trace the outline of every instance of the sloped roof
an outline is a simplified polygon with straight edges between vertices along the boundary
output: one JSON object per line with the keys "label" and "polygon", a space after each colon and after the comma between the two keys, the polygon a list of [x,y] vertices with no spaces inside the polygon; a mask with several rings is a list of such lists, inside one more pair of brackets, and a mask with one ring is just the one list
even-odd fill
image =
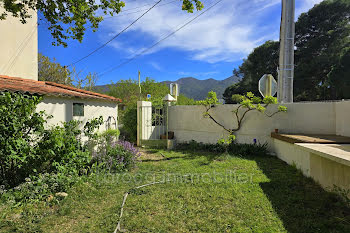
{"label": "sloped roof", "polygon": [[19,92],[44,95],[50,96],[69,97],[73,97],[89,99],[94,99],[110,101],[116,102],[120,102],[122,101],[118,98],[102,94],[84,90],[65,85],[46,81],[37,81],[28,79],[24,79],[15,77],[11,77],[3,75],[0,75],[0,91],[4,91]]}

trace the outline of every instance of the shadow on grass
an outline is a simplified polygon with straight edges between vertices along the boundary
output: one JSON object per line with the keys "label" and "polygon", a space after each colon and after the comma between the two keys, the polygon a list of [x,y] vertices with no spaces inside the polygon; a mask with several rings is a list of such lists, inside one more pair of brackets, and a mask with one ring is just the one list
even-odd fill
{"label": "shadow on grass", "polygon": [[[259,184],[262,190],[270,202],[273,208],[283,223],[286,230],[293,233],[312,232],[350,232],[350,212],[349,203],[345,202],[339,195],[325,191],[322,187],[310,178],[305,177],[301,172],[294,167],[289,165],[275,157],[266,155],[264,156],[236,156],[250,160],[254,160],[265,175],[269,178],[269,182]],[[217,160],[224,154],[218,153],[199,151],[186,151],[180,150],[183,156],[164,157],[163,159],[155,160],[149,162],[162,161],[166,161],[178,159],[193,159],[199,156],[206,156],[208,163],[203,164],[206,165]]]}
{"label": "shadow on grass", "polygon": [[262,171],[270,180],[270,182],[264,183],[260,183],[260,186],[272,205],[274,209],[279,216],[288,232],[296,233],[307,232],[350,232],[350,209],[347,203],[339,196],[333,193],[327,192],[311,179],[304,176],[300,171],[293,167],[276,158],[270,157],[260,158],[254,159]]}

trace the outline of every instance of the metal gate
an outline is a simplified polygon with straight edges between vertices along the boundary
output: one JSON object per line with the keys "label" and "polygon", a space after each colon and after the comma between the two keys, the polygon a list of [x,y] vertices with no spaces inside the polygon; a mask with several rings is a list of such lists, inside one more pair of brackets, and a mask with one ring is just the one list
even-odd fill
{"label": "metal gate", "polygon": [[164,147],[168,144],[166,143],[168,136],[166,132],[168,132],[168,120],[167,122],[168,117],[167,110],[168,110],[167,105],[159,106],[151,106],[150,102],[142,101],[138,108],[137,115],[138,113],[138,145],[141,146]]}

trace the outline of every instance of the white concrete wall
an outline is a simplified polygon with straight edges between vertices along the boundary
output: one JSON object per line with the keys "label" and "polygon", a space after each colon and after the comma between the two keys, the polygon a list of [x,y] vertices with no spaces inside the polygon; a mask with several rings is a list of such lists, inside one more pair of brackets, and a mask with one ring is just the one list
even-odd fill
{"label": "white concrete wall", "polygon": [[335,104],[336,114],[336,134],[350,137],[350,100],[346,101],[338,102]]}
{"label": "white concrete wall", "polygon": [[[248,113],[242,125],[241,130],[237,132],[237,142],[252,143],[255,138],[262,143],[267,142],[273,147],[272,138],[271,140],[270,135],[277,127],[281,133],[329,134],[336,134],[345,135],[349,133],[350,127],[347,123],[350,115],[350,101],[338,106],[336,102],[326,102],[300,103],[286,104],[288,111],[287,113],[280,113],[270,118],[256,111]],[[175,132],[176,139],[180,142],[194,140],[207,143],[215,143],[219,139],[227,134],[224,130],[209,119],[202,117],[205,110],[203,106],[173,106],[169,108],[169,130]],[[216,120],[229,128],[234,128],[237,124],[232,110],[236,109],[238,105],[219,105],[210,111]],[[265,113],[272,113],[277,109],[277,105],[270,105]],[[338,130],[336,130],[338,122]]]}
{"label": "white concrete wall", "polygon": [[[27,19],[27,24],[22,24],[19,20],[19,18],[14,18],[9,14],[6,20],[0,20],[0,74],[15,77],[19,77],[29,79],[38,80],[38,42],[37,19],[37,14],[33,12],[32,18]],[[4,12],[4,11],[0,3],[0,12]]]}
{"label": "white concrete wall", "polygon": [[[117,120],[118,112],[118,108],[117,103],[113,102],[94,100],[90,99],[70,98],[57,97],[49,96],[45,96],[42,102],[37,106],[37,111],[45,111],[49,115],[53,115],[53,118],[47,121],[49,125],[56,125],[62,122],[67,122],[71,120],[79,120],[83,122],[81,128],[89,119],[96,118],[102,116],[105,122],[109,116],[113,116]],[[84,103],[84,116],[82,117],[73,116],[73,103]],[[102,133],[102,131],[106,130],[105,123],[99,129]],[[119,122],[116,122],[117,127]]]}

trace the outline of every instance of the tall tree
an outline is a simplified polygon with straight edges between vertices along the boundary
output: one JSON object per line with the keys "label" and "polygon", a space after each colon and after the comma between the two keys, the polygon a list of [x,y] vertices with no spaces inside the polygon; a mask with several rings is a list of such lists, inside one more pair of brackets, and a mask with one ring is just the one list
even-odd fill
{"label": "tall tree", "polygon": [[[335,99],[350,98],[348,93],[350,80],[349,69],[350,31],[350,0],[325,0],[300,16],[296,24],[296,30],[295,43],[296,47],[295,56],[295,64],[294,97],[295,101]],[[278,55],[279,43],[270,41],[258,47],[252,52],[235,73],[242,78],[240,82],[226,89],[224,95],[226,103],[233,103],[232,95],[237,94],[243,94],[251,90],[256,96],[258,93],[258,81],[261,76],[266,73],[270,73],[277,78],[276,72],[278,61]]]}
{"label": "tall tree", "polygon": [[[98,1],[92,0],[30,0],[23,1],[9,0],[0,0],[0,5],[4,8],[5,12],[0,12],[0,20],[3,20],[7,18],[8,14],[18,18],[22,23],[26,23],[27,19],[31,17],[32,11],[39,12],[42,14],[54,39],[53,44],[67,46],[66,42],[69,38],[82,41],[87,27],[90,27],[94,31],[98,30],[99,25],[103,20],[103,16],[101,14],[113,16],[115,14],[122,12],[122,8],[125,6],[125,2],[121,0],[102,0]],[[182,0],[183,4],[182,9],[189,12],[193,12],[194,8],[200,11],[203,7],[202,1],[197,0]]]}
{"label": "tall tree", "polygon": [[277,73],[279,50],[279,42],[273,41],[267,41],[262,45],[254,49],[243,62],[239,68],[234,70],[234,75],[235,75],[241,78],[241,81],[231,86],[226,89],[223,95],[226,103],[233,103],[231,98],[233,94],[238,94],[243,95],[249,91],[256,95],[260,95],[258,89],[258,82],[261,77],[265,74],[272,74],[277,79]]}
{"label": "tall tree", "polygon": [[57,83],[69,85],[73,86],[73,81],[71,77],[71,73],[57,62],[53,57],[52,61],[49,57],[43,55],[43,54],[39,53],[38,56],[38,79],[41,81],[49,81]]}
{"label": "tall tree", "polygon": [[56,62],[55,58],[52,59],[40,53],[38,55],[38,77],[39,81],[49,81],[61,84],[69,85],[70,86],[74,86],[78,88],[87,90],[92,91],[98,79],[97,73],[90,73],[86,76],[82,76],[82,71],[77,71],[75,68],[69,69]]}
{"label": "tall tree", "polygon": [[334,86],[335,80],[338,80],[338,83],[344,81],[344,77],[335,77],[333,72],[333,83],[329,78],[330,72],[335,69],[340,64],[341,54],[345,54],[343,50],[348,50],[350,45],[350,1],[346,0],[326,0],[315,6],[307,12],[302,14],[296,23],[296,33],[295,44],[296,48],[295,57],[296,64],[295,69],[295,85],[294,93],[297,100],[311,100],[334,99],[343,97],[337,94],[337,88],[341,88],[342,85]]}

